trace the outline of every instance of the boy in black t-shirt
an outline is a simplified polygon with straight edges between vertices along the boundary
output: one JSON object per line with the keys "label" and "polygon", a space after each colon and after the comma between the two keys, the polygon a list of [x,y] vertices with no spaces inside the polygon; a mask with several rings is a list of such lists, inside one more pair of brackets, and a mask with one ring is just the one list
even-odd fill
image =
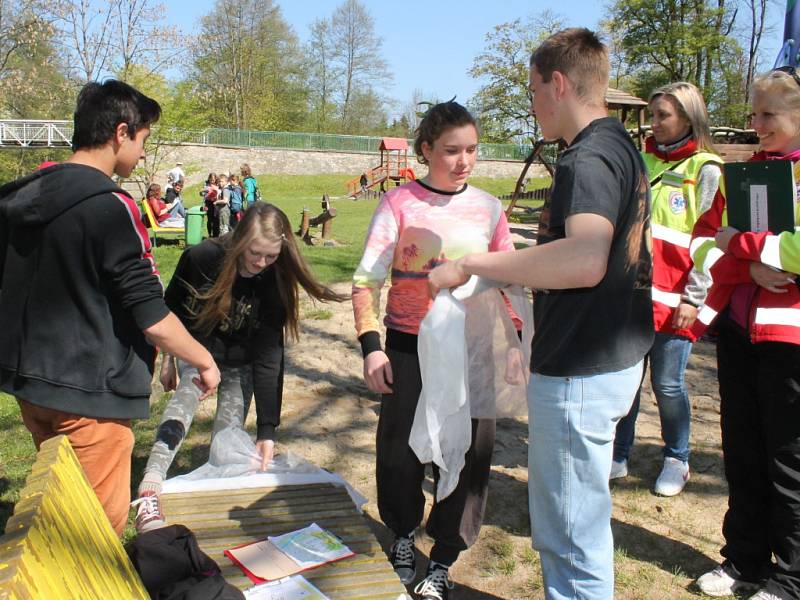
{"label": "boy in black t-shirt", "polygon": [[563,139],[568,146],[557,163],[548,221],[541,223],[536,246],[515,252],[473,255],[440,266],[429,274],[432,291],[462,283],[472,274],[535,288],[534,320],[535,324],[529,393],[529,496],[533,542],[541,557],[546,598],[613,599],[613,543],[610,525],[611,499],[608,484],[616,422],[628,412],[642,377],[643,359],[653,340],[649,215],[649,189],[643,161],[620,122],[607,116],[605,101],[609,67],[607,49],[589,29],[567,29],[548,38],[531,56],[530,83],[532,109],[546,139]]}

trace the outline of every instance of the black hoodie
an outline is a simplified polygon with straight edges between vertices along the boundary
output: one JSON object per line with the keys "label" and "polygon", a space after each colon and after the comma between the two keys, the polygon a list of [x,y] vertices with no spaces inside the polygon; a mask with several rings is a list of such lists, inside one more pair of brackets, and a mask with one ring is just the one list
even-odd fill
{"label": "black hoodie", "polygon": [[142,330],[162,320],[169,312],[162,298],[163,290],[150,250],[150,243],[135,202],[99,170],[86,166],[67,163],[49,167],[0,188],[0,389],[39,406],[97,418],[147,418],[155,349],[146,341]]}

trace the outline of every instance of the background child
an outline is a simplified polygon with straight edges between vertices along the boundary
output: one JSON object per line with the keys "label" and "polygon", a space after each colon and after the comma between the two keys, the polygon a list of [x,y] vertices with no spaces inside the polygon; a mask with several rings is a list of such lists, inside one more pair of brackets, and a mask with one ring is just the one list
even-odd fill
{"label": "background child", "polygon": [[230,205],[231,191],[228,184],[228,176],[222,173],[219,177],[219,190],[214,201],[216,218],[219,226],[218,235],[221,236],[227,234],[230,229],[231,209]]}

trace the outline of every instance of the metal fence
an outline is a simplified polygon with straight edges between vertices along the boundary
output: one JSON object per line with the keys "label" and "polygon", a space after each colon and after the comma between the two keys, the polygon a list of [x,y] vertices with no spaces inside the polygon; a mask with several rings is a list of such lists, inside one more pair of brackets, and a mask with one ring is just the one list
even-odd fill
{"label": "metal fence", "polygon": [[[160,128],[156,126],[153,139],[159,139],[161,143],[192,144],[228,147],[261,148],[325,151],[377,154],[382,137],[374,136],[360,136],[314,133],[239,130],[216,128],[201,130],[188,130],[177,128]],[[0,120],[0,146],[13,147],[70,146],[73,130],[73,123],[65,121]],[[479,158],[483,160],[524,160],[530,150],[530,146],[511,144],[479,144]],[[413,147],[413,140],[408,139],[409,147]]]}
{"label": "metal fence", "polygon": [[[216,129],[194,130],[171,129],[159,132],[161,137],[166,142],[217,146],[303,150],[330,151],[377,154],[382,137],[373,136],[360,136],[314,133],[236,130],[235,129]],[[483,160],[524,160],[530,150],[529,146],[512,144],[479,144],[479,158]],[[409,148],[413,147],[413,140],[408,139]]]}

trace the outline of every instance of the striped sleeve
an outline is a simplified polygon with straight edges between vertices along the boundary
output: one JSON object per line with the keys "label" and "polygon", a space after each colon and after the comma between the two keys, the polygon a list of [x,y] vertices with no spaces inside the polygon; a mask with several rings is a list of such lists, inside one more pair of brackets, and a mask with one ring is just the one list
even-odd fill
{"label": "striped sleeve", "polygon": [[718,227],[727,225],[727,214],[725,208],[724,184],[720,180],[720,187],[713,201],[711,208],[701,215],[693,229],[690,245],[690,254],[694,265],[694,269],[712,278],[714,283],[731,284],[752,282],[749,272],[749,264],[745,261],[740,260],[731,255],[727,255],[716,247],[715,237]]}
{"label": "striped sleeve", "polygon": [[130,311],[138,327],[144,330],[166,317],[169,312],[163,298],[163,289],[151,250],[149,237],[141,219],[140,213],[135,201],[126,194],[113,193],[116,209],[102,216],[98,215],[98,219],[106,219],[97,224],[102,236],[101,262],[104,274],[109,280],[112,293],[123,308]]}
{"label": "striped sleeve", "polygon": [[353,278],[352,299],[357,336],[361,338],[366,332],[379,332],[380,293],[391,267],[398,238],[398,225],[393,211],[385,195],[375,211],[367,232],[364,252]]}
{"label": "striped sleeve", "polygon": [[784,232],[779,235],[774,235],[767,232],[756,233],[752,232],[745,232],[737,234],[730,240],[728,250],[732,255],[745,260],[760,262],[766,265],[791,273],[800,274],[800,231]]}

